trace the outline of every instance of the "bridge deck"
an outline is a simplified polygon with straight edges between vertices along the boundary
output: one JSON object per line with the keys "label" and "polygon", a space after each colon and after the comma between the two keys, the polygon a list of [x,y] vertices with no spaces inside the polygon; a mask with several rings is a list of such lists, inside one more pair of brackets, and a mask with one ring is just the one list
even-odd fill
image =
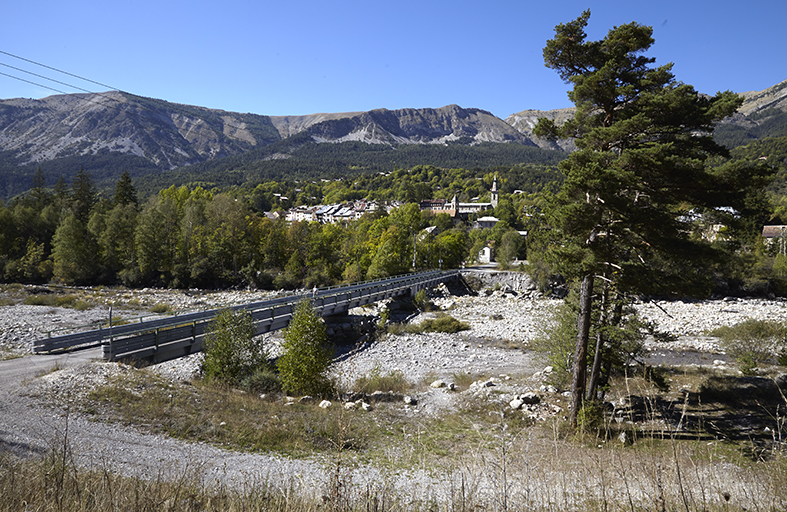
{"label": "bridge deck", "polygon": [[[139,323],[95,329],[35,340],[33,348],[34,353],[44,353],[89,345],[102,345],[103,358],[108,361],[144,359],[154,362],[169,360],[202,350],[209,325],[221,309],[178,315]],[[258,334],[278,330],[288,325],[297,304],[304,299],[310,300],[319,315],[328,316],[346,312],[350,309],[392,297],[410,294],[459,277],[459,271],[431,271],[318,290],[316,294],[308,293],[283,297],[232,307],[233,311],[243,309],[250,312]]]}

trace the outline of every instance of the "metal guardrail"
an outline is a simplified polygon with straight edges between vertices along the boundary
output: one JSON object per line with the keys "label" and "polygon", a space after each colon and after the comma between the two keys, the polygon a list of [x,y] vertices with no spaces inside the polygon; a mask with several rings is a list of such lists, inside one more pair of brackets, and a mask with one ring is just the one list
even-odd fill
{"label": "metal guardrail", "polygon": [[[34,353],[42,353],[68,349],[80,346],[102,344],[103,359],[108,361],[145,359],[156,362],[172,359],[202,350],[206,333],[210,323],[224,307],[210,310],[141,322],[114,326],[57,336],[52,336],[34,341],[33,348]],[[432,287],[440,283],[459,277],[459,270],[447,271],[433,271],[381,279],[349,285],[319,289],[316,294],[308,292],[243,305],[233,306],[229,309],[237,310],[244,309],[250,312],[258,334],[273,331],[287,326],[297,304],[304,299],[309,299],[317,312],[323,316],[341,313],[353,308],[406,293],[415,294],[418,290]]]}

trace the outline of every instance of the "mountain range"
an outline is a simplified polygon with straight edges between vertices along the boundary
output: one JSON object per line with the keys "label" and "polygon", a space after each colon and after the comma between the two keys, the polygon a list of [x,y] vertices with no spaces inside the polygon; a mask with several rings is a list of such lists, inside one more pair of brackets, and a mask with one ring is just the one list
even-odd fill
{"label": "mountain range", "polygon": [[[528,162],[555,163],[574,147],[571,141],[557,143],[536,138],[531,131],[540,116],[561,122],[573,115],[572,108],[546,111],[524,110],[503,120],[484,110],[450,105],[439,108],[387,110],[293,116],[271,116],[223,111],[141,97],[116,90],[104,93],[56,95],[41,99],[0,99],[0,197],[10,197],[27,189],[34,169],[41,168],[49,181],[62,174],[68,181],[81,165],[99,178],[114,179],[125,169],[135,176],[194,168],[192,173],[239,169],[277,169],[285,175],[295,162],[282,166],[281,160],[297,159],[302,167],[316,154],[330,154],[338,162],[327,167],[341,173],[342,166],[376,168],[367,155],[360,159],[358,152],[374,154],[380,162],[406,162],[408,153],[424,158],[445,158],[445,147],[463,150],[451,153],[452,165],[471,167],[483,163],[489,166]],[[787,135],[787,80],[763,91],[744,93],[744,107],[717,130],[717,139],[731,148],[770,136]]]}

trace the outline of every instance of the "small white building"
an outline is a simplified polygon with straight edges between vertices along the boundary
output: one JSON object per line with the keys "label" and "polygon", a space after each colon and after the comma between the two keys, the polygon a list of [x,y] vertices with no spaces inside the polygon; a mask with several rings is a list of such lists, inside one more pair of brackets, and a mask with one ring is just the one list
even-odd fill
{"label": "small white building", "polygon": [[491,216],[485,216],[477,219],[473,224],[473,229],[479,229],[494,228],[499,221],[499,219],[495,217]]}
{"label": "small white building", "polygon": [[493,260],[493,248],[489,246],[486,246],[480,250],[478,254],[478,260],[479,264],[490,264]]}

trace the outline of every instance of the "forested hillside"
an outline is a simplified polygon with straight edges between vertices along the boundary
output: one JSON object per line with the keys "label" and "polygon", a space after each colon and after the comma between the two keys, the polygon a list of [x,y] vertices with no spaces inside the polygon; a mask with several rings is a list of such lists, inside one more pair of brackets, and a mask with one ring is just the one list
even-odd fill
{"label": "forested hillside", "polygon": [[507,167],[530,164],[554,166],[567,155],[563,152],[510,143],[488,143],[472,146],[459,144],[437,145],[403,145],[395,147],[386,145],[373,145],[360,142],[327,143],[319,144],[302,134],[261,149],[216,161],[199,164],[147,177],[140,186],[140,193],[145,196],[169,185],[200,185],[204,187],[223,187],[257,183],[272,180],[312,180],[346,178],[356,178],[381,172],[390,172],[396,169],[410,169],[419,165],[430,165],[444,169],[461,168],[489,169],[501,166]]}

